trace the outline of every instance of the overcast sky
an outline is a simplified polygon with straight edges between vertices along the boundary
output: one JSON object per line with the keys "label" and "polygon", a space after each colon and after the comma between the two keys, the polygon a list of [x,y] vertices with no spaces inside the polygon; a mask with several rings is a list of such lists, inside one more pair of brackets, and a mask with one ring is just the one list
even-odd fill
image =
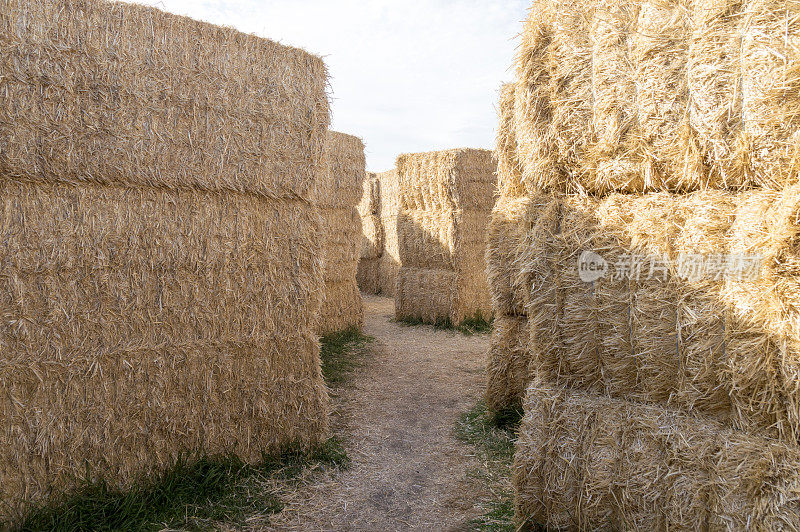
{"label": "overcast sky", "polygon": [[229,26],[298,47],[324,57],[331,76],[332,104],[332,129],[359,136],[365,141],[368,170],[375,171],[391,169],[398,153],[462,147],[493,148],[498,90],[501,83],[512,79],[511,62],[530,0],[360,0],[143,0],[147,4],[194,18]]}

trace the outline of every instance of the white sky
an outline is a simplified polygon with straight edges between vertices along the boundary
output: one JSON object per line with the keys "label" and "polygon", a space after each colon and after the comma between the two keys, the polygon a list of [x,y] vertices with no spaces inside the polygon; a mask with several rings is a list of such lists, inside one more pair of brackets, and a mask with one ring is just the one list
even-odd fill
{"label": "white sky", "polygon": [[500,83],[512,80],[511,62],[530,0],[363,0],[227,0],[137,0],[165,10],[218,24],[227,25],[309,51],[324,57],[331,76],[332,129],[359,136],[365,141],[368,170],[375,171],[390,169],[399,153],[462,147],[493,148],[497,120],[496,107]]}

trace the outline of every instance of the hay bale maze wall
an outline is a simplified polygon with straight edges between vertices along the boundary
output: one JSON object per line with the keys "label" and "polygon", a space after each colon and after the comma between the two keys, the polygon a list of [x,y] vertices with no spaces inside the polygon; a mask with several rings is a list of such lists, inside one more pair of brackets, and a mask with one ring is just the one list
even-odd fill
{"label": "hay bale maze wall", "polygon": [[112,488],[123,488],[170,465],[182,452],[235,453],[250,462],[295,443],[308,447],[327,437],[327,403],[314,328],[322,287],[319,219],[310,197],[328,123],[325,64],[318,57],[266,40],[140,6],[94,1],[45,0],[38,2],[9,0],[0,10],[0,183],[1,271],[0,378],[4,392],[0,401],[0,520],[19,518],[28,505],[70,490],[86,476],[105,479]]}
{"label": "hay bale maze wall", "polygon": [[319,175],[313,200],[322,219],[324,268],[324,296],[317,329],[320,336],[354,327],[360,328],[363,323],[363,303],[356,279],[362,242],[362,224],[357,208],[363,192],[363,184],[366,178],[364,148],[363,142],[357,137],[332,131],[327,134],[323,164],[319,167]]}
{"label": "hay bale maze wall", "polygon": [[388,297],[395,297],[398,273],[400,266],[398,227],[399,199],[399,185],[397,172],[395,169],[377,174],[380,191],[380,218],[383,236],[383,249],[378,265],[378,281],[380,293]]}
{"label": "hay bale maze wall", "polygon": [[551,190],[560,192],[604,194],[612,191],[634,193],[654,191],[683,192],[700,189],[781,188],[797,183],[800,139],[795,133],[800,123],[797,96],[800,92],[800,78],[796,74],[800,42],[800,19],[796,3],[773,0],[657,0],[564,2],[559,0],[536,0],[531,8],[515,63],[514,101],[508,114],[514,121],[503,127],[515,141],[521,182],[528,192]]}
{"label": "hay bale maze wall", "polygon": [[430,323],[448,321],[454,325],[476,316],[489,319],[491,308],[484,264],[486,230],[493,198],[496,167],[488,150],[459,149],[447,151],[400,155],[398,159],[399,195],[398,237],[400,263],[395,298],[395,311],[398,319],[418,319]]}
{"label": "hay bale maze wall", "polygon": [[515,459],[515,484],[518,491],[518,518],[554,529],[591,529],[633,530],[795,530],[800,520],[800,501],[797,477],[800,466],[800,448],[758,434],[733,430],[720,423],[668,408],[647,405],[584,392],[573,392],[535,382],[530,388],[526,399],[524,420],[519,434]]}
{"label": "hay bale maze wall", "polygon": [[361,244],[357,275],[357,283],[360,290],[365,293],[374,294],[380,294],[380,289],[378,272],[380,258],[383,253],[383,231],[380,215],[380,182],[376,173],[367,173],[367,177],[364,182],[363,193],[361,200],[358,205],[358,212],[361,219]]}
{"label": "hay bale maze wall", "polygon": [[[494,412],[522,403],[525,410],[518,447],[515,476],[518,518],[556,528],[800,528],[800,475],[796,462],[800,448],[800,300],[798,296],[800,217],[797,155],[799,134],[796,107],[800,12],[795,4],[758,0],[730,2],[638,1],[627,2],[539,0],[532,7],[516,60],[517,81],[501,88],[497,148],[499,194],[489,223],[486,260],[495,324],[488,364],[487,403]],[[588,283],[579,277],[578,258],[590,250],[606,259],[608,274]],[[740,277],[731,266],[749,256],[759,257],[755,278]],[[636,259],[643,271],[629,270]]]}

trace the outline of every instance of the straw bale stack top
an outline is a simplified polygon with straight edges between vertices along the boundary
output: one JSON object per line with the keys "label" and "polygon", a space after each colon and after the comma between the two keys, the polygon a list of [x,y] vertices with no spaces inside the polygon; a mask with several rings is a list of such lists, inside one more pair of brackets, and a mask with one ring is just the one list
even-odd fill
{"label": "straw bale stack top", "polygon": [[228,190],[278,198],[307,198],[314,182],[316,161],[322,154],[322,134],[329,123],[325,65],[320,57],[265,39],[142,6],[93,0],[7,0],[0,23],[0,88],[6,96],[0,108],[0,137],[5,141],[0,153],[0,173],[7,178],[211,190]]}
{"label": "straw bale stack top", "polygon": [[399,181],[400,207],[407,209],[431,209],[435,210],[474,209],[490,209],[493,202],[496,168],[491,150],[459,148],[447,150],[418,153],[402,154],[397,157],[397,170]]}

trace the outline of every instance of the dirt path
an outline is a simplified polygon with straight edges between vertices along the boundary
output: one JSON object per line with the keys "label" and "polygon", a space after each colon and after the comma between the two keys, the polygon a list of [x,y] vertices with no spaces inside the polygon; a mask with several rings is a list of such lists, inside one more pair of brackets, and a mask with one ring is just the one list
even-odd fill
{"label": "dirt path", "polygon": [[461,414],[470,409],[482,395],[484,358],[489,345],[488,335],[466,336],[429,327],[404,327],[390,321],[394,313],[391,299],[365,295],[365,333],[376,338],[371,357],[334,399],[334,430],[342,438],[352,462],[349,468],[304,488],[292,497],[284,511],[271,521],[277,530],[401,530],[412,528],[431,530],[461,530],[478,513],[475,489],[466,472],[477,465],[472,448],[458,441],[454,435],[454,424]]}

